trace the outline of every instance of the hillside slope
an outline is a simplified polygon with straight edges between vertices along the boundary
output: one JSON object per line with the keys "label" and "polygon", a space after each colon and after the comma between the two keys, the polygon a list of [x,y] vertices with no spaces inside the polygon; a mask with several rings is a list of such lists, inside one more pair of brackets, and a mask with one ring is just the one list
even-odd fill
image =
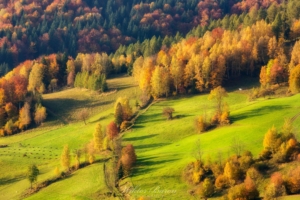
{"label": "hillside slope", "polygon": [[[209,157],[214,160],[221,156],[223,160],[233,153],[230,146],[234,138],[241,140],[245,150],[250,150],[254,156],[258,156],[259,152],[263,149],[262,145],[264,135],[270,127],[274,126],[280,129],[285,118],[291,118],[299,113],[299,102],[300,95],[276,99],[261,99],[255,102],[247,103],[245,95],[238,92],[230,92],[227,100],[231,109],[231,114],[232,124],[228,126],[218,128],[207,132],[203,134],[197,134],[194,127],[194,121],[196,117],[202,114],[205,109],[208,114],[211,109],[210,102],[207,102],[207,95],[202,95],[159,102],[152,106],[149,111],[140,117],[133,128],[132,132],[125,134],[123,141],[126,143],[132,143],[135,147],[138,159],[137,166],[130,179],[133,185],[143,191],[146,191],[146,194],[133,191],[131,196],[148,196],[152,199],[159,199],[163,198],[170,199],[188,199],[193,197],[188,195],[188,187],[182,177],[182,171],[189,162],[194,160],[194,153],[196,145],[200,139],[200,147],[203,154],[203,160]],[[166,121],[161,113],[164,106],[172,106],[175,110],[175,119],[171,121]],[[166,194],[156,194],[153,190],[158,187],[162,190],[174,190],[177,192]],[[299,130],[300,117],[294,120],[295,129]]]}

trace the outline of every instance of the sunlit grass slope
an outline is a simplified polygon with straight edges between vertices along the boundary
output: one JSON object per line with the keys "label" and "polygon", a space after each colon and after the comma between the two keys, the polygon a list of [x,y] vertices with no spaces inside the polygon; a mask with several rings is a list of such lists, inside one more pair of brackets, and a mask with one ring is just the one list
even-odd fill
{"label": "sunlit grass slope", "polygon": [[[132,143],[135,147],[138,159],[137,166],[133,173],[131,180],[134,186],[139,187],[141,192],[138,190],[132,192],[133,197],[148,196],[152,199],[186,199],[193,198],[188,193],[188,188],[182,177],[182,171],[187,164],[194,159],[193,152],[195,148],[196,141],[200,140],[200,144],[204,159],[208,157],[215,159],[217,155],[221,155],[224,159],[234,152],[232,152],[230,146],[234,138],[241,140],[245,150],[250,150],[256,157],[262,149],[263,136],[270,127],[274,126],[280,129],[285,118],[294,116],[300,112],[299,106],[300,95],[289,97],[274,99],[260,99],[254,102],[247,102],[247,96],[239,91],[229,93],[229,97],[225,100],[230,105],[232,124],[228,126],[220,127],[202,134],[197,134],[194,127],[195,118],[205,112],[209,115],[213,110],[213,104],[207,100],[208,95],[201,95],[158,102],[151,107],[146,113],[139,117],[132,131],[124,136],[125,143]],[[172,106],[175,110],[175,119],[171,121],[166,121],[162,115],[162,109],[167,106]],[[294,122],[295,127],[299,130],[299,124],[300,120],[298,117]],[[168,190],[176,190],[176,193],[162,193]],[[158,186],[161,191],[155,190]]]}
{"label": "sunlit grass slope", "polygon": [[[138,95],[137,88],[134,84],[131,77],[123,76],[108,80],[108,85],[111,90],[118,89],[115,93],[100,94],[96,94],[86,90],[74,89],[69,89],[55,93],[44,95],[44,101],[46,106],[50,108],[52,112],[48,114],[48,120],[40,127],[9,137],[0,138],[0,144],[5,144],[9,146],[5,148],[0,148],[0,199],[20,199],[22,194],[30,185],[25,176],[27,168],[30,164],[36,164],[40,171],[37,182],[41,182],[54,176],[54,170],[57,166],[62,170],[60,166],[60,156],[64,145],[68,144],[72,152],[74,150],[82,147],[91,140],[95,125],[100,122],[104,128],[113,118],[113,106],[114,102],[118,96],[126,96],[134,98]],[[109,191],[104,183],[103,170],[103,163],[99,162],[77,171],[70,177],[66,179],[52,184],[30,197],[31,199],[100,199],[99,195]],[[77,112],[84,106],[90,109],[91,115],[86,126],[82,121],[74,120]],[[84,161],[83,155],[80,161]],[[97,155],[97,159],[101,158]]]}

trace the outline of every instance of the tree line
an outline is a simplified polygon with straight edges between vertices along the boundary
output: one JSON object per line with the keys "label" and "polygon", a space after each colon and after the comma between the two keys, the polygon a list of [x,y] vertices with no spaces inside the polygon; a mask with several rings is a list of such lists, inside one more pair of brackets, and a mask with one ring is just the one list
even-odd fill
{"label": "tree line", "polygon": [[79,54],[75,60],[65,54],[53,54],[41,57],[35,60],[28,60],[20,64],[15,68],[0,79],[0,130],[1,136],[10,135],[29,128],[34,122],[39,126],[46,118],[46,108],[42,106],[42,94],[56,91],[60,88],[66,86],[85,88],[100,92],[104,92],[107,88],[106,79],[106,74],[109,73],[109,62],[107,54],[101,54],[103,55],[98,54]]}
{"label": "tree line", "polygon": [[[0,17],[0,64],[7,64],[9,69],[26,60],[37,58],[42,55],[48,55],[60,52],[64,52],[73,57],[78,53],[106,52],[111,53],[117,50],[120,44],[127,45],[138,41],[142,42],[146,39],[150,39],[154,36],[163,38],[168,35],[173,37],[178,32],[184,35],[200,24],[196,32],[202,34],[220,25],[224,28],[236,27],[240,24],[248,25],[259,19],[264,19],[271,23],[275,20],[279,12],[284,11],[281,21],[286,21],[285,30],[289,30],[293,19],[297,19],[299,15],[297,11],[299,5],[298,1],[266,0],[259,2],[248,0],[234,0],[229,2],[222,0],[213,1],[209,0],[202,1],[198,0],[187,1],[179,0],[158,0],[152,1],[148,0],[142,1],[132,0],[124,2],[111,0],[102,2],[86,0],[82,1],[69,0],[64,2],[46,0],[42,2],[34,0],[28,1],[0,1],[1,10]],[[5,74],[6,65],[0,71]]]}

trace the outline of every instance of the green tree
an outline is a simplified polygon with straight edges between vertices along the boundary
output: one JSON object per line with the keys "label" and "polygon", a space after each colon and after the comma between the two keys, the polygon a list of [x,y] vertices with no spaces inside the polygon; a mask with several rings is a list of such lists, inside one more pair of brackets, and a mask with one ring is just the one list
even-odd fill
{"label": "green tree", "polygon": [[35,164],[31,165],[28,167],[27,173],[27,177],[31,185],[30,188],[32,188],[32,182],[33,184],[36,180],[37,182],[37,178],[39,174],[39,170]]}
{"label": "green tree", "polygon": [[269,22],[270,23],[271,23],[275,20],[277,13],[277,3],[272,3],[272,4],[267,10],[267,18]]}
{"label": "green tree", "polygon": [[279,39],[283,23],[282,22],[282,18],[280,13],[279,12],[276,16],[276,17],[273,23],[272,24],[272,30],[275,35],[277,40]]}

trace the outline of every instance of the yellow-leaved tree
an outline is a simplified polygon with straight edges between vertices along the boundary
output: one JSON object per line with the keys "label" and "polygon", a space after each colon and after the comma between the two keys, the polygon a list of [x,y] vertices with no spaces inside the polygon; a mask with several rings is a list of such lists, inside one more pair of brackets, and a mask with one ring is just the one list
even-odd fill
{"label": "yellow-leaved tree", "polygon": [[63,168],[68,171],[70,168],[71,161],[70,150],[68,145],[65,145],[61,156],[61,164]]}
{"label": "yellow-leaved tree", "polygon": [[103,141],[105,136],[102,131],[102,127],[100,123],[97,123],[97,124],[94,131],[93,135],[94,149],[98,151],[99,153],[103,148]]}
{"label": "yellow-leaved tree", "polygon": [[264,137],[263,144],[263,146],[265,150],[269,150],[270,152],[275,153],[278,149],[280,145],[280,138],[277,130],[274,126],[268,130]]}
{"label": "yellow-leaved tree", "polygon": [[300,92],[300,64],[298,65],[292,69],[290,70],[289,83],[289,88],[291,92],[295,94]]}

